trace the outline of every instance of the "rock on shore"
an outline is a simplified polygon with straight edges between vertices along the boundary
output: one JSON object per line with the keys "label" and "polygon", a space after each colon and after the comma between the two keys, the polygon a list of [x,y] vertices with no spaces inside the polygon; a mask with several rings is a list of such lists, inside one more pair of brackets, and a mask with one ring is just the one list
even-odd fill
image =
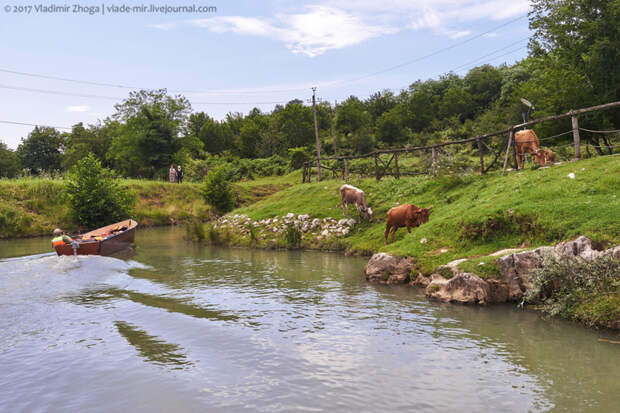
{"label": "rock on shore", "polygon": [[385,253],[379,253],[373,255],[365,267],[365,272],[367,281],[383,284],[403,284],[408,282],[410,277],[413,261],[411,258],[401,258]]}
{"label": "rock on shore", "polygon": [[465,259],[457,260],[437,268],[429,278],[420,273],[412,274],[413,258],[403,258],[384,253],[373,254],[365,269],[366,279],[370,282],[385,284],[399,284],[408,283],[412,286],[424,288],[427,297],[446,302],[487,305],[487,304],[520,301],[528,290],[532,287],[530,275],[533,269],[542,267],[545,256],[551,255],[558,258],[571,256],[591,260],[605,254],[620,260],[620,245],[603,251],[593,250],[591,240],[581,235],[576,239],[558,244],[554,247],[547,246],[520,252],[504,251],[509,253],[498,257],[497,264],[501,275],[499,279],[484,279],[473,273],[462,272],[457,265]]}

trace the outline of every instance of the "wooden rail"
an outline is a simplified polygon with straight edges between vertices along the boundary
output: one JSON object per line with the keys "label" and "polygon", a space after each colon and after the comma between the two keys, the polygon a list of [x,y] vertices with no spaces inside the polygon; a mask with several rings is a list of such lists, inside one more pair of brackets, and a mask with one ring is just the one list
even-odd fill
{"label": "wooden rail", "polygon": [[[514,132],[520,128],[525,128],[539,123],[571,117],[575,155],[575,159],[581,159],[581,153],[579,129],[577,116],[586,113],[620,106],[620,101],[605,104],[574,110],[558,115],[552,115],[515,125],[505,129],[469,138],[443,142],[422,146],[394,148],[377,150],[361,155],[344,155],[315,158],[303,164],[302,182],[310,182],[312,165],[321,165],[321,161],[338,160],[344,161],[344,168],[342,172],[343,179],[348,179],[350,167],[347,161],[357,159],[374,158],[374,174],[377,180],[386,175],[390,175],[388,171],[392,162],[395,163],[391,174],[397,178],[401,176],[411,174],[401,170],[398,163],[399,154],[431,150],[431,174],[437,174],[437,149],[445,146],[471,143],[476,142],[478,147],[481,175],[489,170],[498,157],[485,169],[482,144],[490,149],[484,140],[497,136],[508,134],[508,141],[506,147],[502,176],[505,174],[511,149],[514,139]],[[392,155],[386,163],[381,159],[381,155]],[[333,168],[327,168],[335,175],[337,171]],[[516,166],[516,154],[513,149],[513,157]]]}

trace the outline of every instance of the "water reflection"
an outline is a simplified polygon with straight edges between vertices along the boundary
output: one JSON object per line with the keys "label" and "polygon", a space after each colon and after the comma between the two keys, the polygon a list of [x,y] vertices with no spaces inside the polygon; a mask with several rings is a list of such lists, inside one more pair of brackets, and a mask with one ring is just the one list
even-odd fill
{"label": "water reflection", "polygon": [[176,344],[167,343],[134,326],[129,323],[121,321],[115,321],[115,325],[118,331],[127,341],[130,345],[134,346],[140,355],[152,363],[163,365],[172,365],[178,368],[192,364],[182,352],[182,348]]}
{"label": "water reflection", "polygon": [[[277,411],[317,410],[330,411],[457,411],[463,408],[500,411],[541,411],[545,410],[612,411],[620,404],[619,345],[597,339],[618,340],[616,335],[592,331],[558,320],[542,320],[538,314],[509,307],[484,308],[429,303],[421,292],[410,288],[367,285],[361,273],[366,260],[311,252],[276,252],[202,247],[182,240],[182,231],[160,229],[137,232],[136,249],[116,258],[32,257],[0,261],[0,366],[0,398],[21,410],[41,410],[48,406],[44,395],[52,389],[59,401],[55,410],[99,408],[140,410]],[[83,382],[93,383],[88,394],[76,394],[74,387]],[[133,394],[148,394],[148,404],[136,403]],[[110,404],[120,397],[134,402],[124,407]]]}

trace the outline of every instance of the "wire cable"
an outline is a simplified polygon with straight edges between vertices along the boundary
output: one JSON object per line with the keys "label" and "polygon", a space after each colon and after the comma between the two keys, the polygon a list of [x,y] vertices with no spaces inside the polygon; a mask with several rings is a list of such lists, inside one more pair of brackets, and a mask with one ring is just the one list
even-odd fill
{"label": "wire cable", "polygon": [[15,125],[32,126],[36,127],[39,126],[48,127],[52,128],[68,130],[72,130],[72,128],[65,127],[59,126],[55,126],[39,124],[28,123],[11,121],[1,120],[0,119],[0,123],[11,124]]}

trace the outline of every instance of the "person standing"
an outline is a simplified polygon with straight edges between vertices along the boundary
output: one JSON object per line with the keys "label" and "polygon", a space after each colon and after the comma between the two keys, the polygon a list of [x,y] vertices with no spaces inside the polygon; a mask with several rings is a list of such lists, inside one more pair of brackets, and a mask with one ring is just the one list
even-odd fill
{"label": "person standing", "polygon": [[183,181],[183,171],[181,165],[178,165],[177,172],[176,170],[177,178],[177,183],[182,183]]}
{"label": "person standing", "polygon": [[169,172],[169,182],[171,183],[175,183],[177,179],[177,174],[173,164],[171,164]]}

